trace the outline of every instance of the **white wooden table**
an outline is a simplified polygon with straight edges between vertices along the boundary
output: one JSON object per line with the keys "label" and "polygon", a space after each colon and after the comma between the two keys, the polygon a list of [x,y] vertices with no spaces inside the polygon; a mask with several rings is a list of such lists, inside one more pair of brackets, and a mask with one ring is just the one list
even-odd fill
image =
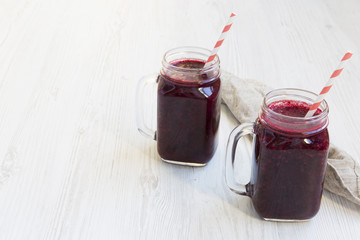
{"label": "white wooden table", "polygon": [[[360,239],[360,207],[325,190],[319,214],[309,222],[288,224],[262,221],[255,213],[249,198],[236,195],[228,190],[224,183],[222,174],[225,145],[229,132],[237,124],[226,109],[222,109],[219,149],[208,166],[201,168],[178,167],[161,162],[156,151],[156,142],[144,138],[136,131],[134,102],[137,80],[143,75],[160,70],[162,54],[170,48],[188,45],[212,48],[231,11],[237,13],[238,17],[219,53],[223,68],[241,77],[258,79],[275,88],[286,87],[304,88],[316,92],[320,90],[346,50],[351,49],[355,54],[327,97],[330,107],[330,133],[332,142],[360,160],[360,93],[360,0],[269,1],[265,0],[248,1],[242,0],[221,1],[113,0],[64,1],[28,0],[0,0],[0,239],[252,239]],[[250,153],[243,151],[244,159]]]}

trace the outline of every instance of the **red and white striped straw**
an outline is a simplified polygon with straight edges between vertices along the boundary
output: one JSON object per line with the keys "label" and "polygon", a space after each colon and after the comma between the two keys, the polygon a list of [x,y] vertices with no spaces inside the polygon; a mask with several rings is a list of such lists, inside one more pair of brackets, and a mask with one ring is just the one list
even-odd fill
{"label": "red and white striped straw", "polygon": [[217,53],[225,38],[233,23],[235,15],[236,14],[232,13],[229,18],[229,19],[222,32],[211,53],[211,54],[206,62],[204,66],[204,68],[208,67],[214,59]]}
{"label": "red and white striped straw", "polygon": [[343,57],[335,71],[332,74],[330,78],[320,93],[311,107],[305,116],[306,118],[308,117],[312,117],[315,112],[322,102],[326,95],[329,91],[333,85],[334,79],[339,76],[343,69],[344,69],[344,65],[346,61],[347,60],[351,58],[352,54],[351,52],[347,52]]}

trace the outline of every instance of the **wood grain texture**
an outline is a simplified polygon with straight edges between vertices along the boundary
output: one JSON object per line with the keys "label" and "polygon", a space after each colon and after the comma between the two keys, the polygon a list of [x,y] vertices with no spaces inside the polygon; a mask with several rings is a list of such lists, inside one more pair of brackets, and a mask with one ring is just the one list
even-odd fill
{"label": "wood grain texture", "polygon": [[[38,0],[0,0],[0,239],[254,239],[357,239],[360,234],[360,207],[331,193],[324,192],[321,208],[317,216],[310,222],[285,224],[263,221],[255,214],[249,198],[238,196],[229,191],[224,183],[222,174],[225,144],[229,133],[236,123],[226,108],[222,109],[219,148],[212,161],[205,168],[193,168],[174,166],[161,162],[156,151],[156,142],[144,138],[136,131],[134,102],[137,80],[143,75],[159,71],[163,53],[173,47],[191,45],[211,48],[231,11],[237,13],[238,17],[219,52],[222,68],[243,77],[257,79],[275,87],[297,87],[319,92],[346,50],[351,49],[355,54],[327,97],[330,107],[330,140],[360,160],[359,96],[360,56],[360,1],[316,0],[312,1],[260,0],[201,1],[129,0],[52,1]],[[249,158],[250,151],[243,151],[241,158]]]}

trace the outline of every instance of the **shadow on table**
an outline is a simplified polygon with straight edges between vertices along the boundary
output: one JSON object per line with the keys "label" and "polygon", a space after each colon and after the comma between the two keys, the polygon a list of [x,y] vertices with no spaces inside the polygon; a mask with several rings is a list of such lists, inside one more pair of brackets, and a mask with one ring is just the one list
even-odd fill
{"label": "shadow on table", "polygon": [[[237,195],[229,190],[225,183],[223,175],[223,170],[221,153],[218,149],[211,161],[205,167],[192,167],[176,165],[162,162],[161,167],[165,171],[169,172],[172,178],[176,177],[176,181],[180,181],[186,185],[182,187],[182,193],[176,193],[179,194],[185,194],[188,190],[188,196],[192,198],[190,201],[195,202],[195,205],[209,207],[208,211],[213,211],[216,207],[215,211],[219,211],[219,205],[226,216],[230,217],[238,211],[240,215],[244,214],[248,217],[260,220],[252,206],[251,198]],[[157,161],[162,161],[159,157]]]}

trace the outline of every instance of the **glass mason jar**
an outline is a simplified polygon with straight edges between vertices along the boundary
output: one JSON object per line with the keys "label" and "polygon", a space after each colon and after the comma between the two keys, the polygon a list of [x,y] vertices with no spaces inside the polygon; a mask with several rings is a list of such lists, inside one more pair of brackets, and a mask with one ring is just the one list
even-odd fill
{"label": "glass mason jar", "polygon": [[162,160],[169,163],[192,166],[204,166],[213,156],[217,147],[218,141],[218,130],[220,118],[220,106],[221,102],[220,89],[220,62],[217,55],[208,67],[203,68],[204,64],[211,52],[206,49],[195,47],[179,47],[166,52],[163,59],[160,74],[156,77],[145,77],[139,80],[138,95],[138,99],[142,97],[143,88],[147,84],[158,83],[157,98],[157,131],[152,130],[145,125],[142,116],[141,104],[137,104],[138,112],[137,122],[139,131],[145,135],[157,140],[157,146],[158,152]]}
{"label": "glass mason jar", "polygon": [[[322,102],[314,116],[305,118],[305,114],[316,98],[316,94],[308,91],[297,89],[279,89],[270,92],[265,97],[255,123],[245,123],[235,128],[230,135],[227,146],[225,178],[229,188],[238,194],[249,196],[258,215],[266,220],[283,221],[306,221],[315,216],[319,210],[321,200],[329,146],[328,122],[328,114],[329,110],[326,101]],[[246,134],[254,134],[252,172],[250,182],[245,186],[235,181],[233,165],[235,158],[236,147],[238,140]]]}

